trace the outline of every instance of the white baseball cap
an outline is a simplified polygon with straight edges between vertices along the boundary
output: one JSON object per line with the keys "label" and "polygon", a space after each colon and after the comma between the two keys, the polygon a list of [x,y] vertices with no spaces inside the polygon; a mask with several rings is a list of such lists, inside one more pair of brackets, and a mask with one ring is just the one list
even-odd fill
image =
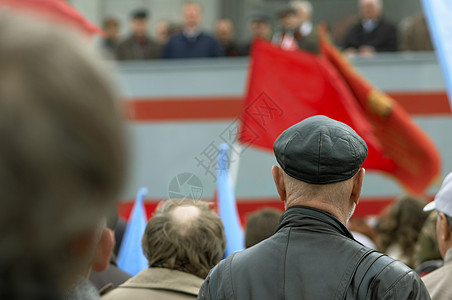
{"label": "white baseball cap", "polygon": [[426,205],[423,210],[428,211],[435,209],[449,216],[452,216],[452,171],[445,178],[439,190],[436,195],[434,200]]}

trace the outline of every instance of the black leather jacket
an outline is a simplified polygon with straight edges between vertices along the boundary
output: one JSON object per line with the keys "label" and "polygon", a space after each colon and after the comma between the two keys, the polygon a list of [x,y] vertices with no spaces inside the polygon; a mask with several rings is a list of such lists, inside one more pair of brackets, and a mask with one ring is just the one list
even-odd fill
{"label": "black leather jacket", "polygon": [[273,300],[286,299],[430,299],[428,292],[417,274],[402,263],[370,249],[357,242],[345,226],[334,216],[316,209],[305,207],[294,207],[288,209],[281,218],[278,230],[272,237],[248,249],[231,255],[212,270],[201,287],[198,299],[269,299]]}

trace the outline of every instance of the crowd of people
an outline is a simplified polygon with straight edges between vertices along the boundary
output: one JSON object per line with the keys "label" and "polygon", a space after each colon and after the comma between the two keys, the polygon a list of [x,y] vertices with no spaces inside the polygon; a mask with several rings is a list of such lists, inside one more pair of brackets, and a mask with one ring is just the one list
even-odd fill
{"label": "crowd of people", "polygon": [[[235,31],[233,22],[226,18],[217,20],[212,30],[206,31],[201,28],[202,18],[202,9],[199,4],[192,2],[184,4],[182,10],[182,23],[178,24],[165,21],[161,21],[156,24],[154,38],[148,30],[149,26],[150,13],[145,9],[140,9],[133,12],[130,19],[130,34],[122,40],[119,35],[119,22],[114,18],[108,18],[104,20],[103,27],[107,37],[101,42],[107,56],[119,60],[168,59],[177,58],[249,56],[253,40],[258,39],[268,40],[284,49],[289,50],[300,49],[318,54],[318,27],[312,20],[314,11],[310,2],[305,0],[296,0],[276,13],[278,24],[273,28],[270,16],[256,11],[248,15],[250,40],[243,42],[238,42],[235,38]],[[432,51],[433,49],[425,19],[422,13],[407,20],[400,31],[396,25],[384,18],[382,0],[359,0],[360,14],[355,23],[351,24],[344,36],[334,42],[349,56],[359,55],[370,56],[376,52],[407,51]],[[329,20],[324,20],[327,25]]]}
{"label": "crowd of people", "polygon": [[[14,300],[101,299],[132,299],[431,299],[450,299],[452,295],[450,281],[452,261],[452,173],[446,177],[433,202],[407,197],[398,198],[373,228],[365,222],[347,226],[359,201],[365,172],[362,165],[368,154],[367,145],[361,137],[347,125],[324,116],[310,117],[285,130],[274,142],[274,154],[278,164],[271,169],[277,192],[285,207],[285,213],[267,209],[249,217],[245,235],[247,248],[222,259],[227,241],[221,218],[203,200],[169,199],[161,203],[147,225],[142,240],[142,248],[150,267],[131,277],[116,267],[114,256],[115,235],[113,231],[117,226],[116,204],[127,174],[128,140],[119,99],[109,66],[80,37],[61,26],[10,13],[1,13],[0,18],[0,156],[0,182],[3,194],[0,215],[0,298]],[[186,36],[172,36],[163,50],[179,44]],[[374,242],[374,249],[357,240],[351,230]],[[95,273],[107,270],[116,277],[94,279]],[[292,48],[295,44],[282,32],[278,38]],[[203,44],[211,44],[213,39],[206,34]],[[294,17],[291,11],[283,17]],[[138,21],[135,28],[144,28]],[[190,4],[195,12],[199,6]],[[437,210],[427,215],[424,211]],[[143,21],[143,13],[137,17]]]}

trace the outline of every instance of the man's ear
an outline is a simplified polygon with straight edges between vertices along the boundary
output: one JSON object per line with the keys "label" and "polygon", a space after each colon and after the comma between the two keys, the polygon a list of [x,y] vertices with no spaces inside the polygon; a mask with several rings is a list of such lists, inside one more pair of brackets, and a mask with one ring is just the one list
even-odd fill
{"label": "man's ear", "polygon": [[449,223],[444,213],[439,213],[440,219],[438,220],[439,224],[440,231],[438,237],[444,241],[448,240],[450,235],[450,228]]}
{"label": "man's ear", "polygon": [[104,228],[102,232],[101,237],[96,248],[92,266],[94,271],[99,272],[104,271],[108,266],[110,262],[110,258],[115,244],[114,234],[113,230],[108,228]]}
{"label": "man's ear", "polygon": [[353,202],[357,205],[359,201],[363,183],[365,173],[365,169],[363,168],[361,168],[358,172],[353,181],[353,186],[350,198]]}
{"label": "man's ear", "polygon": [[283,172],[281,168],[275,165],[272,168],[272,173],[276,188],[282,202],[286,200],[286,189],[285,185]]}

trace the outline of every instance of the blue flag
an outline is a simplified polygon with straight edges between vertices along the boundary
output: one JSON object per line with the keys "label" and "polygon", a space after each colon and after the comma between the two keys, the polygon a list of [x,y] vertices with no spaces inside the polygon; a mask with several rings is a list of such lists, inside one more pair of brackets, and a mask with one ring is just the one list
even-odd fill
{"label": "blue flag", "polygon": [[452,104],[452,98],[452,23],[451,19],[452,13],[452,0],[422,0],[423,8],[436,54],[442,71],[446,86],[449,100]]}
{"label": "blue flag", "polygon": [[148,193],[146,188],[141,188],[138,192],[122,241],[119,251],[117,261],[118,267],[124,271],[132,275],[135,275],[148,267],[148,262],[142,251],[141,242],[142,238],[147,222],[145,209],[143,203],[144,196]]}
{"label": "blue flag", "polygon": [[225,257],[233,253],[244,249],[244,239],[243,232],[237,210],[236,202],[229,172],[229,165],[230,161],[228,155],[228,144],[221,144],[218,159],[217,183],[218,205],[219,214],[223,222],[226,236],[226,244]]}

